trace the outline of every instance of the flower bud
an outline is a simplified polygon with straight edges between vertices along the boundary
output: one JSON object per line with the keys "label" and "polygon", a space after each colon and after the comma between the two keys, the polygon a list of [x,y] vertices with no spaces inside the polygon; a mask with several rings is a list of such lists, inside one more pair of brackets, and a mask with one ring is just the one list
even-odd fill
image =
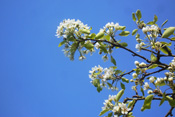
{"label": "flower bud", "polygon": [[134,62],[136,66],[139,66],[139,62],[137,61]]}
{"label": "flower bud", "polygon": [[136,75],[138,74],[134,73],[132,74],[133,78],[136,78],[138,76]]}
{"label": "flower bud", "polygon": [[143,62],[138,65],[141,67],[146,67],[146,64]]}
{"label": "flower bud", "polygon": [[147,90],[149,91],[146,93],[151,94],[154,92],[152,90]]}
{"label": "flower bud", "polygon": [[173,81],[173,77],[171,77],[169,78],[168,79],[169,82]]}
{"label": "flower bud", "polygon": [[131,78],[130,82],[134,82],[133,78],[132,80]]}

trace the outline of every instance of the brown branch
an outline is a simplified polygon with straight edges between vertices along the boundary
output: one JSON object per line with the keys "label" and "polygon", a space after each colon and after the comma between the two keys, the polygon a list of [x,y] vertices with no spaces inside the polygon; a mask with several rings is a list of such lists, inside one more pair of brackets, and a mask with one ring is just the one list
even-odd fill
{"label": "brown branch", "polygon": [[[119,43],[116,42],[115,43],[112,43],[113,42],[107,41],[107,40],[98,40],[98,39],[83,39],[83,40],[91,40],[91,41],[96,41],[96,42],[105,42],[114,46],[114,47],[118,47],[121,48],[127,51],[132,53],[134,56],[137,56],[145,60],[145,61],[147,61],[148,63],[151,63],[151,61],[149,61],[148,59],[121,45]],[[77,40],[77,41],[80,41],[80,40]],[[82,40],[81,41],[82,41]]]}
{"label": "brown branch", "polygon": [[173,116],[172,111],[174,108],[175,107],[171,107],[171,109],[169,111],[165,116],[166,117],[168,117],[168,115]]}

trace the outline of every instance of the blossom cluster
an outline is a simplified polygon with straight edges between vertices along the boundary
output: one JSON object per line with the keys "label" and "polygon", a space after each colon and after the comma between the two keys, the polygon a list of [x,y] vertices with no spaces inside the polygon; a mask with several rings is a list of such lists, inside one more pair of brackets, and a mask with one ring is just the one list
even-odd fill
{"label": "blossom cluster", "polygon": [[109,82],[106,81],[108,80],[112,80],[116,79],[114,75],[115,75],[115,71],[114,68],[110,67],[111,68],[104,68],[99,65],[94,67],[93,66],[92,70],[89,71],[90,75],[89,73],[89,77],[92,81],[91,80],[92,85],[94,81],[97,80],[101,81],[100,84],[101,87],[106,87],[106,89],[108,84],[109,88],[108,86],[108,89],[114,90],[118,90],[118,88],[114,86],[111,85],[109,86]]}
{"label": "blossom cluster", "polygon": [[116,31],[119,30],[120,25],[118,24],[120,23],[115,23],[114,25],[114,22],[109,22],[102,28],[104,29],[100,29],[100,32],[104,32],[108,35],[111,36],[115,36]]}
{"label": "blossom cluster", "polygon": [[102,107],[102,110],[104,110],[108,109],[113,111],[115,115],[114,116],[117,114],[121,114],[125,115],[129,113],[127,112],[131,110],[131,109],[127,107],[125,103],[121,103],[119,102],[118,104],[114,104],[116,103],[116,95],[109,95],[109,98],[106,100],[105,101],[103,104],[104,104],[104,107]]}
{"label": "blossom cluster", "polygon": [[[147,26],[142,28],[143,33],[147,34],[145,33],[149,32],[153,34],[157,35],[159,31],[159,30],[158,26],[154,25],[150,25],[152,26]],[[157,37],[158,36],[156,36],[156,37]]]}
{"label": "blossom cluster", "polygon": [[61,22],[59,26],[57,28],[56,35],[59,39],[62,35],[64,38],[68,38],[67,37],[75,34],[75,35],[79,37],[80,35],[81,37],[82,33],[80,30],[84,29],[88,29],[86,30],[90,29],[90,27],[86,25],[83,24],[80,20],[70,19],[66,19],[62,22]]}

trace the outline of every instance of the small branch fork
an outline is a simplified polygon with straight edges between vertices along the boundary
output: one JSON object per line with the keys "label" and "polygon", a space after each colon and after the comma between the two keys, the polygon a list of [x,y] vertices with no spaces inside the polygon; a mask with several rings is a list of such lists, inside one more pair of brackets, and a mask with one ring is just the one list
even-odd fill
{"label": "small branch fork", "polygon": [[[136,103],[138,102],[136,101],[145,100],[145,97],[140,96],[136,95],[137,96],[133,96],[133,98],[125,98],[123,102],[124,103],[125,103],[130,100],[135,100],[135,102],[131,108],[132,109],[128,111],[128,113],[133,111],[134,108]],[[170,116],[169,115],[173,117],[172,110],[173,112],[174,107],[171,107],[167,114],[164,116],[166,117]],[[162,98],[157,98],[155,97],[151,100],[162,100]]]}

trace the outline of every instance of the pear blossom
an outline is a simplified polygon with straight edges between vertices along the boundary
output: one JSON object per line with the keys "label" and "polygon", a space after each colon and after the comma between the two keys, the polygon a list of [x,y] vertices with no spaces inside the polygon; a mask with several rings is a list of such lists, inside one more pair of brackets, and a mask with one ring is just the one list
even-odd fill
{"label": "pear blossom", "polygon": [[145,82],[144,86],[144,90],[146,90],[150,88],[149,84],[147,83],[149,82]]}
{"label": "pear blossom", "polygon": [[152,84],[155,80],[155,79],[152,75],[149,79],[149,80]]}

